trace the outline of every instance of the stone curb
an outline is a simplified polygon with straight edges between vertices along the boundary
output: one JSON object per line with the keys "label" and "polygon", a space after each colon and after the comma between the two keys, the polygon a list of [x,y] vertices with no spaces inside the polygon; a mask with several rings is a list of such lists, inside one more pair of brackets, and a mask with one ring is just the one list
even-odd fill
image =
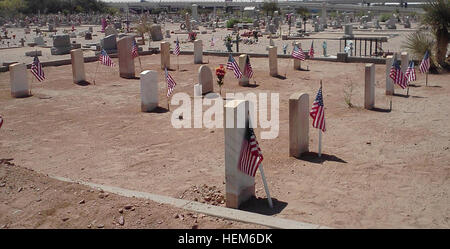
{"label": "stone curb", "polygon": [[51,178],[65,182],[81,184],[93,188],[101,189],[104,191],[127,197],[132,197],[146,199],[184,209],[190,211],[197,212],[217,217],[248,223],[266,226],[271,228],[282,229],[332,229],[329,227],[307,223],[281,218],[254,213],[241,210],[222,207],[205,204],[198,202],[174,198],[166,196],[143,192],[125,189],[117,187],[104,185],[81,181],[77,181],[67,178],[49,175]]}
{"label": "stone curb", "polygon": [[[364,63],[385,64],[387,59],[383,58],[376,58],[354,57],[349,56],[346,63]],[[42,67],[54,66],[71,65],[71,59],[64,59],[62,60],[57,60],[53,61],[41,62]],[[223,52],[217,52],[203,51],[203,55],[208,56],[216,56],[227,57],[231,53]],[[335,62],[339,62],[336,57],[330,57],[317,57],[309,60],[324,61]],[[158,54],[160,53],[159,49],[153,49],[148,51],[140,51],[138,55],[145,55]],[[85,63],[94,62],[98,60],[98,56],[91,56],[83,58]],[[254,53],[247,53],[250,56],[256,58],[261,58],[268,57],[268,54]],[[291,58],[291,54],[278,54],[277,58],[282,58],[286,59]],[[180,54],[183,55],[192,55],[195,53],[192,51],[181,51]],[[9,71],[9,67],[1,66],[0,68],[0,72],[5,72]],[[231,52],[232,56],[238,56],[245,53],[241,53]],[[117,54],[108,54],[112,58],[117,58]],[[28,70],[31,68],[31,63],[26,65]]]}

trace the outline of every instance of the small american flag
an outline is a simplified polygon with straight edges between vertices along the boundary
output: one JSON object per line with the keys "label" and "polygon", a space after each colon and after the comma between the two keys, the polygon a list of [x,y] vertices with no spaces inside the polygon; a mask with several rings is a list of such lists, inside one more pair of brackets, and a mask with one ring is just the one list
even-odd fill
{"label": "small american flag", "polygon": [[397,61],[395,58],[390,71],[390,77],[393,81],[394,83],[399,85],[402,89],[404,89],[406,88],[408,84],[408,80],[406,76],[401,70],[398,60]]}
{"label": "small american flag", "polygon": [[302,61],[306,60],[305,59],[305,55],[302,49],[297,46],[294,46],[294,48],[292,52],[292,57],[296,59],[298,59]]}
{"label": "small american flag", "polygon": [[263,160],[263,156],[255,135],[253,130],[250,126],[246,132],[242,145],[241,150],[239,162],[238,169],[244,173],[249,175],[253,177],[255,176],[256,172]]}
{"label": "small american flag", "polygon": [[137,57],[139,57],[138,48],[136,41],[133,38],[132,47],[132,52],[131,50],[132,57],[133,59]]}
{"label": "small american flag", "polygon": [[111,67],[114,67],[115,65],[104,49],[103,48],[100,54],[99,59],[99,60],[101,64]]}
{"label": "small american flag", "polygon": [[0,129],[2,127],[3,123],[3,119],[0,115]]}
{"label": "small american flag", "polygon": [[178,56],[180,53],[180,47],[178,38],[177,36],[176,44],[174,52],[174,55]]}
{"label": "small american flag", "polygon": [[39,82],[41,82],[45,79],[45,75],[40,62],[37,56],[36,57],[35,55],[34,60],[31,66],[31,72],[36,78]]}
{"label": "small american flag", "polygon": [[313,41],[312,41],[310,50],[309,51],[309,56],[310,58],[314,58],[314,52]]}
{"label": "small american flag", "polygon": [[428,71],[430,67],[430,60],[429,53],[427,50],[426,52],[423,59],[422,59],[421,63],[419,67],[420,72],[423,73],[428,73]]}
{"label": "small american flag", "polygon": [[242,73],[239,67],[239,66],[234,59],[230,53],[229,58],[227,64],[227,69],[230,69],[234,71],[234,73],[235,77],[239,79],[242,78]]}
{"label": "small american flag", "polygon": [[408,80],[408,82],[415,81],[416,81],[416,72],[414,66],[414,62],[412,61],[410,61],[409,65],[405,73],[406,76]]}
{"label": "small american flag", "polygon": [[312,108],[310,112],[310,116],[312,117],[313,121],[312,125],[315,128],[321,129],[324,133],[326,130],[325,125],[325,121],[324,106],[322,94],[322,85],[319,90],[315,100],[312,105]]}
{"label": "small american flag", "polygon": [[248,79],[249,77],[249,79],[253,77],[253,72],[252,67],[250,63],[249,56],[246,57],[246,62],[244,70],[244,74]]}
{"label": "small american flag", "polygon": [[176,85],[176,83],[172,77],[168,72],[167,68],[165,68],[165,74],[168,88],[167,97],[170,97],[173,92]]}

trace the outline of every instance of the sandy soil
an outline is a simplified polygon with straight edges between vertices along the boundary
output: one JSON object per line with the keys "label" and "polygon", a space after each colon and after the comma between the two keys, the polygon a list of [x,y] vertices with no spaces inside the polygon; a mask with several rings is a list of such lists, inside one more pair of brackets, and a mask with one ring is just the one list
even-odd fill
{"label": "sandy soil", "polygon": [[107,193],[100,189],[93,189],[80,185],[61,182],[29,169],[15,165],[13,161],[0,159],[0,228],[36,228],[45,229],[50,228],[103,229],[122,228],[139,229],[143,228],[150,229],[165,229],[169,228],[194,229],[217,228],[221,229],[234,228],[244,229],[249,228],[264,228],[260,226],[226,220],[180,209],[150,201],[133,198],[129,198]]}
{"label": "sandy soil", "polygon": [[[257,199],[243,209],[337,228],[449,228],[450,205],[450,162],[449,74],[429,76],[429,87],[425,87],[423,76],[419,74],[416,86],[409,89],[410,98],[404,97],[406,90],[396,89],[397,95],[392,98],[393,110],[388,112],[390,98],[385,95],[385,65],[376,65],[376,109],[372,111],[363,109],[364,64],[309,61],[303,63],[310,71],[292,71],[292,60],[279,59],[279,72],[288,79],[268,77],[268,62],[266,58],[252,58],[252,65],[255,71],[257,87],[239,87],[231,72],[226,74],[224,92],[280,93],[280,133],[276,139],[259,141],[264,157],[264,168],[272,196],[275,200],[275,210],[268,210],[260,174],[256,176]],[[222,129],[174,129],[170,123],[171,112],[145,113],[140,112],[139,80],[119,79],[117,70],[100,66],[96,85],[81,86],[72,83],[71,65],[45,68],[48,80],[43,83],[33,83],[33,97],[14,99],[10,97],[9,73],[0,73],[0,113],[6,121],[0,131],[0,158],[14,158],[13,163],[39,172],[180,198],[185,192],[205,185],[224,192],[224,134]],[[309,94],[311,104],[317,92],[320,78],[324,84],[324,100],[326,108],[327,131],[323,138],[323,157],[319,160],[316,155],[318,138],[317,129],[310,129],[310,153],[299,159],[288,157],[288,97],[294,92],[305,92]],[[170,72],[178,84],[174,92],[185,92],[192,96],[199,65],[192,64],[193,56],[180,56],[181,71]],[[160,107],[167,107],[163,74],[159,67],[159,55],[141,57],[144,69],[158,70],[160,77]],[[343,98],[344,83],[354,82],[353,100],[354,108],[347,108]],[[226,57],[204,57],[212,68],[227,61]],[[89,82],[94,76],[96,63],[90,63],[85,65]],[[79,196],[70,203],[78,205]],[[256,128],[256,135],[260,137],[261,128]],[[186,199],[200,197],[187,194]],[[35,215],[36,211],[22,215]]]}

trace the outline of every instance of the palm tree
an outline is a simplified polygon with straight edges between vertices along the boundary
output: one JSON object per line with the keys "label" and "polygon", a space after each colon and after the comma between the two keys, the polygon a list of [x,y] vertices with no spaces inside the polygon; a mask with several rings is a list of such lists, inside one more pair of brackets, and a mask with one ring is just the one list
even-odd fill
{"label": "palm tree", "polygon": [[[430,33],[421,29],[416,32],[406,35],[406,40],[402,46],[402,47],[407,49],[413,56],[414,59],[420,61],[423,57],[426,51],[428,51],[432,54],[433,47],[435,46],[435,41]],[[430,58],[430,72],[437,73],[437,66],[432,56]]]}
{"label": "palm tree", "polygon": [[435,50],[435,54],[436,62],[444,68],[449,68],[449,65],[446,61],[447,47],[450,40],[449,30],[450,20],[450,0],[435,0],[433,1],[429,1],[423,8],[425,12],[422,22],[426,25],[430,26],[434,35],[436,39]]}

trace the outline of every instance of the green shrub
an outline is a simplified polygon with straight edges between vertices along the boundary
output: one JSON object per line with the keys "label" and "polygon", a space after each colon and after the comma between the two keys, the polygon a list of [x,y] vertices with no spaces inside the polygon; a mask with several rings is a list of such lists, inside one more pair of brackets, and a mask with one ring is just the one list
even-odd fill
{"label": "green shrub", "polygon": [[233,18],[232,18],[228,20],[226,24],[226,27],[229,28],[233,28],[235,24],[239,23],[239,19]]}
{"label": "green shrub", "polygon": [[385,22],[390,19],[391,15],[392,14],[389,14],[385,13],[381,15],[380,18],[380,22]]}

